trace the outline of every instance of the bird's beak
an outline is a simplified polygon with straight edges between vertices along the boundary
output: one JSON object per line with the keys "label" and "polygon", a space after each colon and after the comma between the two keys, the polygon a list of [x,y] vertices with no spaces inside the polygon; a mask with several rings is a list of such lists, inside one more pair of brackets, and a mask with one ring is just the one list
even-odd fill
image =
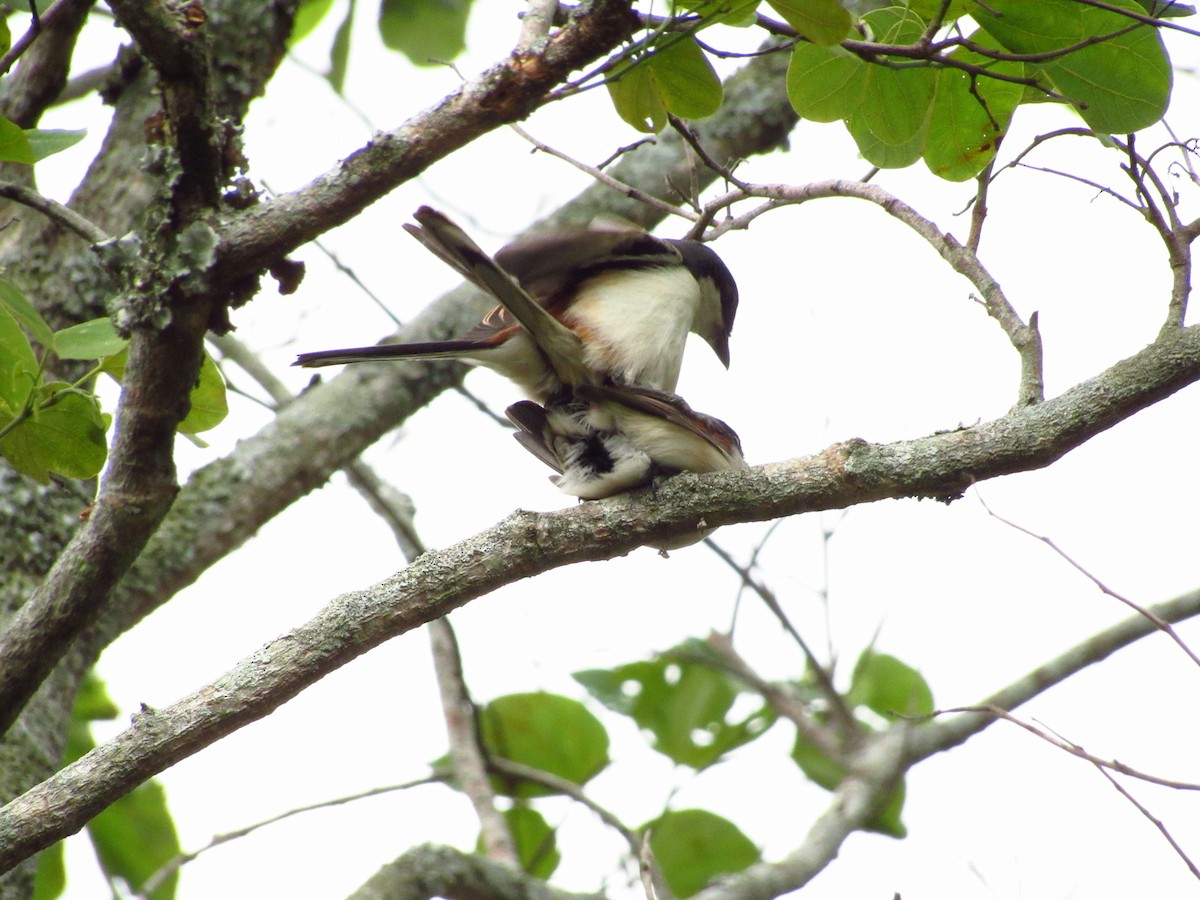
{"label": "bird's beak", "polygon": [[718,358],[727,370],[730,365],[730,359],[729,336],[723,332],[714,335],[714,339],[709,342]]}

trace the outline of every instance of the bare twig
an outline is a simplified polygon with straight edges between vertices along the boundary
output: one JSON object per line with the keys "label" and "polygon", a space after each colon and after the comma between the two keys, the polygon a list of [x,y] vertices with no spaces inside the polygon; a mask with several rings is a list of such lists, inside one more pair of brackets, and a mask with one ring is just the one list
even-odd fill
{"label": "bare twig", "polygon": [[9,182],[0,182],[0,196],[33,209],[92,244],[103,243],[111,238],[98,226],[83,216],[66,206],[42,195],[30,187]]}
{"label": "bare twig", "polygon": [[841,695],[837,690],[825,665],[821,663],[785,613],[771,590],[757,581],[748,570],[740,566],[727,551],[710,538],[705,538],[705,544],[741,578],[744,585],[752,590],[764,603],[799,647],[821,690],[825,697],[844,744],[852,746],[861,731]]}
{"label": "bare twig", "polygon": [[695,221],[697,214],[676,205],[671,204],[633,186],[625,184],[598,168],[579,161],[541,141],[534,137],[519,125],[513,124],[509,127],[521,137],[530,143],[540,151],[553,156],[566,162],[591,176],[597,181],[619,192],[625,196],[647,205],[663,213]]}
{"label": "bare twig", "polygon": [[422,778],[399,784],[377,787],[354,794],[305,805],[278,814],[257,822],[214,836],[205,844],[195,850],[182,853],[166,863],[144,881],[135,897],[148,898],[168,879],[183,866],[212,849],[249,835],[261,829],[301,814],[342,805],[377,796],[445,781],[442,776],[434,774]]}
{"label": "bare twig", "polygon": [[558,8],[558,0],[527,0],[529,6],[522,16],[521,32],[515,47],[516,53],[536,53],[541,49],[553,25]]}
{"label": "bare twig", "polygon": [[1196,879],[1200,880],[1200,870],[1180,845],[1161,820],[1155,816],[1140,802],[1104,767],[1097,765],[1097,769],[1104,778],[1149,821],[1153,824],[1163,837],[1185,864]]}
{"label": "bare twig", "polygon": [[35,14],[30,26],[10,47],[0,58],[0,75],[6,74],[44,29],[48,28],[58,18],[63,15],[66,8],[73,4],[73,0],[55,0],[41,15]]}
{"label": "bare twig", "polygon": [[1031,530],[993,511],[983,499],[977,490],[976,495],[987,514],[1005,525],[1045,545],[1073,568],[1079,572],[1103,593],[1117,600],[1144,617],[1177,644],[1195,665],[1200,666],[1200,657],[1180,637],[1169,623],[1155,614],[1152,610],[1139,604],[1109,587],[1095,575],[1059,547],[1050,537],[1037,534]]}
{"label": "bare twig", "polygon": [[487,858],[514,869],[520,869],[520,863],[513,839],[503,815],[495,806],[495,794],[488,779],[482,744],[477,727],[476,707],[467,693],[457,641],[449,623],[445,618],[429,623],[430,638],[449,740],[452,765],[463,791],[469,798],[480,822],[482,840]]}
{"label": "bare twig", "polygon": [[752,185],[732,191],[710,202],[705,211],[722,208],[747,197],[765,198],[767,202],[746,213],[729,219],[714,228],[712,238],[729,230],[745,228],[753,220],[771,209],[828,197],[853,197],[873,203],[910,228],[927,241],[954,270],[972,282],[981,294],[982,304],[990,316],[1000,324],[1021,359],[1021,375],[1018,393],[1018,406],[1036,405],[1044,399],[1041,338],[1034,315],[1027,325],[1009,302],[999,284],[986,269],[975,253],[901,200],[876,185],[846,180],[832,180],[801,185]]}
{"label": "bare twig", "polygon": [[1155,785],[1183,791],[1200,791],[1200,784],[1164,778],[1140,771],[1116,760],[1105,760],[1086,751],[1082,746],[1047,731],[1030,722],[1021,719],[1010,712],[994,705],[983,707],[967,707],[943,710],[944,713],[961,712],[985,712],[1009,722],[1027,731],[1059,749],[1102,768],[1107,769]]}

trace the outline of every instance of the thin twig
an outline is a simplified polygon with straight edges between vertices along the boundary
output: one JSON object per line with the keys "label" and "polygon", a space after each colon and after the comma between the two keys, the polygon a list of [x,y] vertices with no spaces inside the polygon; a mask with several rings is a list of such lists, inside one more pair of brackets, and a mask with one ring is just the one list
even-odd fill
{"label": "thin twig", "polygon": [[46,217],[92,244],[102,243],[110,239],[108,234],[93,222],[63,204],[42,195],[31,187],[9,182],[0,182],[0,196],[40,212]]}
{"label": "thin twig", "polygon": [[821,663],[785,613],[771,590],[754,579],[751,573],[739,565],[727,551],[709,537],[704,542],[719,558],[723,560],[764,603],[800,648],[824,695],[845,742],[852,744],[860,731],[851,712],[838,692],[826,667]]}
{"label": "thin twig", "polygon": [[333,807],[385,794],[430,784],[444,783],[444,777],[437,773],[422,778],[399,784],[373,788],[354,794],[318,802],[291,809],[268,818],[212,837],[207,843],[195,850],[181,853],[166,863],[148,877],[134,896],[140,900],[148,898],[168,879],[185,864],[189,863],[208,851],[229,842],[249,835],[256,831],[300,814]]}
{"label": "thin twig", "polygon": [[509,128],[540,151],[564,161],[589,175],[600,182],[629,198],[645,204],[665,214],[677,216],[693,222],[698,218],[697,214],[662,200],[632,186],[620,181],[598,168],[579,161],[541,141],[534,137],[519,125],[513,124]]}
{"label": "thin twig", "polygon": [[987,514],[1011,528],[1045,545],[1073,568],[1079,572],[1103,593],[1117,600],[1144,617],[1176,643],[1196,666],[1200,666],[1200,658],[1179,636],[1171,625],[1148,608],[1143,606],[1128,598],[1109,587],[1095,575],[1065,552],[1049,536],[1041,535],[993,511],[984,500],[980,492],[976,489],[976,495]]}
{"label": "thin twig", "polygon": [[448,620],[443,618],[429,623],[429,632],[435,668],[449,740],[451,762],[460,787],[470,800],[479,820],[484,853],[486,858],[519,871],[520,860],[507,822],[495,804],[495,793],[488,778],[484,751],[477,724],[477,709],[466,688],[459,648],[454,632]]}
{"label": "thin twig", "polygon": [[538,52],[546,40],[558,10],[558,0],[527,0],[528,8],[522,15],[522,22],[520,35],[514,49],[517,54]]}
{"label": "thin twig", "polygon": [[72,0],[57,0],[48,8],[39,15],[34,11],[30,27],[15,41],[11,45],[7,52],[0,56],[0,75],[6,74],[44,29],[48,28],[62,13],[65,8],[71,4]]}
{"label": "thin twig", "polygon": [[1122,785],[1118,782],[1114,775],[1101,766],[1097,766],[1098,772],[1127,800],[1148,820],[1154,825],[1166,841],[1183,861],[1194,877],[1200,880],[1200,870],[1171,834],[1162,821],[1155,816]]}
{"label": "thin twig", "polygon": [[1155,785],[1183,791],[1200,791],[1200,783],[1196,783],[1167,779],[1137,770],[1116,760],[1106,760],[1095,756],[1085,750],[1082,746],[1040,728],[1033,723],[1023,720],[1006,710],[992,704],[981,707],[965,707],[943,710],[942,713],[963,712],[986,712],[1011,723],[1027,731],[1059,749],[1095,765]]}

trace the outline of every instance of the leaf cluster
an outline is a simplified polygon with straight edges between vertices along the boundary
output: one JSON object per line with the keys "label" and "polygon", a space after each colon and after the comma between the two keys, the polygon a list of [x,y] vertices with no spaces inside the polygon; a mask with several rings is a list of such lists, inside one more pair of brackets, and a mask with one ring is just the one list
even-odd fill
{"label": "leaf cluster", "polygon": [[[16,469],[45,484],[53,476],[83,479],[98,476],[107,458],[106,433],[113,417],[102,411],[99,399],[90,387],[98,375],[105,373],[120,383],[124,374],[128,341],[117,333],[109,318],[103,317],[54,331],[15,285],[0,277],[0,454]],[[217,426],[228,413],[224,382],[213,360],[206,354],[199,380],[191,394],[191,410],[177,430],[191,436]],[[47,355],[63,360],[95,360],[96,364],[74,383],[46,379]]]}

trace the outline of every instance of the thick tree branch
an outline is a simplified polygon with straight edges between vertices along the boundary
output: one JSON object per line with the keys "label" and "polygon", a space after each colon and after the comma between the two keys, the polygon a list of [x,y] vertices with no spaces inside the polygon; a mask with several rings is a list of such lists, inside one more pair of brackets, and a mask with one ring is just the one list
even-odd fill
{"label": "thick tree branch", "polygon": [[547,514],[517,512],[482,534],[441,551],[431,551],[380,585],[336,598],[318,616],[258,651],[223,677],[169,707],[142,713],[132,727],[0,810],[0,869],[5,869],[79,827],[108,804],[149,777],[247,723],[264,716],[320,678],[373,647],[506,584],[578,561],[613,558],[699,527],[767,519],[897,497],[955,497],[976,481],[1047,465],[1096,434],[1200,378],[1200,325],[1173,333],[1059,397],[970,428],[892,444],[874,445],[858,440],[834,445],[816,456],[710,476],[680,475],[654,489]]}
{"label": "thick tree branch", "polygon": [[[0,733],[6,732],[74,639],[98,617],[112,588],[133,563],[166,514],[178,490],[173,454],[176,427],[188,413],[190,393],[199,376],[203,340],[216,300],[212,292],[189,288],[187,282],[192,273],[181,267],[173,240],[162,231],[144,236],[145,269],[137,272],[121,310],[130,333],[130,344],[108,467],[96,502],[87,521],[60,556],[49,574],[0,636]],[[220,149],[213,136],[214,120],[203,21],[185,24],[179,36],[160,21],[140,22],[143,14],[161,8],[156,4],[111,0],[118,18],[128,11],[143,45],[160,41],[171,61],[163,75],[163,103],[176,127],[170,130],[184,171],[172,181],[171,206],[181,233],[206,212],[213,212],[219,199]],[[180,67],[177,56],[188,56],[189,63]]]}
{"label": "thick tree branch", "polygon": [[539,52],[521,50],[471,80],[431,108],[392,131],[376,135],[371,142],[304,188],[278,197],[237,217],[223,229],[213,275],[217,283],[230,283],[263,270],[275,260],[340,223],[344,223],[398,185],[414,177],[435,162],[496,127],[523,119],[545,102],[547,93],[567,76],[618,45],[638,25],[627,0],[590,0],[574,12],[565,27],[547,39]]}
{"label": "thick tree branch", "polygon": [[485,897],[494,900],[605,900],[601,895],[585,895],[559,890],[532,876],[516,872],[475,855],[444,846],[424,845],[410,850],[383,868],[350,896],[350,900],[433,900],[438,897],[453,900],[480,900]]}

